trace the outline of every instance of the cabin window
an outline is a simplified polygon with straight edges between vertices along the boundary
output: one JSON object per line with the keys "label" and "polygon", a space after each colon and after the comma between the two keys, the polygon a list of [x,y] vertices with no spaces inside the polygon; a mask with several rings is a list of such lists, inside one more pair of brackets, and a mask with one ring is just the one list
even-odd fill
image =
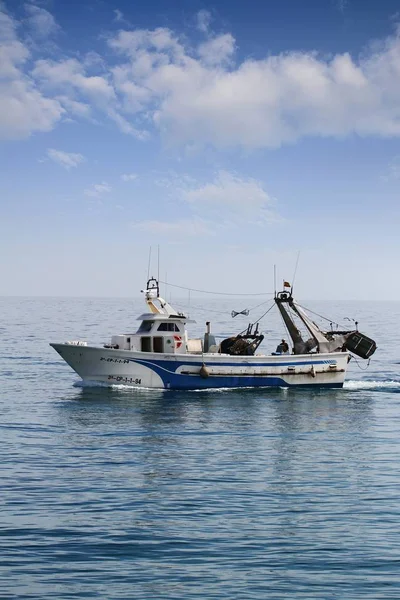
{"label": "cabin window", "polygon": [[132,338],[128,337],[126,338],[126,342],[130,344],[131,339]]}
{"label": "cabin window", "polygon": [[153,340],[153,348],[154,352],[161,353],[163,353],[164,350],[163,345],[164,338],[162,337],[154,337]]}
{"label": "cabin window", "polygon": [[144,352],[151,352],[151,337],[142,337],[141,340],[141,351]]}
{"label": "cabin window", "polygon": [[158,331],[162,331],[175,332],[179,331],[179,329],[175,323],[161,323],[158,327]]}
{"label": "cabin window", "polygon": [[138,332],[148,332],[151,330],[152,326],[152,321],[143,321],[139,327]]}

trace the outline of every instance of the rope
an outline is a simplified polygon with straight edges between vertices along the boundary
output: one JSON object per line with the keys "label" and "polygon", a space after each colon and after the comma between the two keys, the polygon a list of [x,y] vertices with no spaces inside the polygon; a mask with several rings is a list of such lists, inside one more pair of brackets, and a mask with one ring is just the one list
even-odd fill
{"label": "rope", "polygon": [[[227,310],[219,310],[210,308],[206,308],[202,306],[192,304],[188,305],[185,304],[181,305],[178,301],[177,306],[182,306],[186,308],[189,309],[195,309],[196,311],[200,311],[204,313],[209,313],[209,312],[221,315],[227,316]],[[266,304],[270,302],[270,300],[261,303],[247,310],[250,312],[261,306]]]}
{"label": "rope", "polygon": [[275,305],[275,301],[273,301],[273,302],[269,309],[254,322],[254,324],[258,323],[261,319],[265,317],[272,309]]}
{"label": "rope", "polygon": [[[274,300],[271,306],[270,306],[268,310],[255,321],[252,325],[254,325],[256,324],[270,312],[275,305],[275,301]],[[237,335],[241,335],[247,331],[247,328],[246,328]]]}
{"label": "rope", "polygon": [[[247,315],[246,313],[245,316],[248,316],[248,312],[249,313],[258,308],[270,302],[270,300],[267,300],[255,306],[254,306],[249,309],[243,309],[247,311]],[[236,315],[233,315],[232,313],[232,317],[242,314],[242,311],[233,311],[231,312],[236,312]]]}
{"label": "rope", "polygon": [[[234,296],[235,297],[243,296],[247,297],[254,296],[273,295],[273,292],[249,293],[244,294],[242,293],[235,293],[219,292],[203,290],[181,286],[174,284],[168,282],[168,286],[174,287],[180,289],[194,292],[201,293],[216,295]],[[167,283],[160,280],[160,283],[165,284]]]}
{"label": "rope", "polygon": [[327,318],[319,314],[314,311],[299,304],[298,305],[298,306],[311,313],[326,321],[330,323],[332,323],[344,329],[346,328],[342,325],[341,325],[332,319]]}
{"label": "rope", "polygon": [[291,289],[293,294],[293,290],[296,276],[297,272],[300,255],[300,251],[299,249],[297,256],[297,258],[294,272],[292,280],[292,284]]}
{"label": "rope", "polygon": [[190,306],[185,305],[180,305],[180,303],[177,303],[177,306],[183,306],[187,308],[194,309],[198,311],[201,311],[205,313],[212,312],[218,314],[224,315],[226,316],[228,311],[224,310],[224,311],[213,309],[201,307],[196,305],[190,304]]}
{"label": "rope", "polygon": [[266,304],[270,302],[270,300],[266,300],[268,301],[265,301],[247,310],[249,310],[249,312],[250,312],[261,306]]}
{"label": "rope", "polygon": [[365,368],[360,366],[359,362],[356,357],[352,354],[351,355],[351,359],[355,361],[356,364],[360,370],[365,371],[369,368],[371,359],[369,357],[368,362]]}

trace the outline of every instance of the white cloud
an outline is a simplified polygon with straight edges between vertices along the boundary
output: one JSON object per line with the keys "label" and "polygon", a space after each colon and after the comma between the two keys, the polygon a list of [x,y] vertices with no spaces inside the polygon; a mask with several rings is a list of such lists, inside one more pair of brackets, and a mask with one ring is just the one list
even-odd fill
{"label": "white cloud", "polygon": [[93,68],[105,70],[107,67],[106,63],[101,55],[97,52],[91,50],[86,53],[83,58],[82,62],[83,68],[88,69]]}
{"label": "white cloud", "polygon": [[206,33],[208,32],[211,20],[211,13],[204,9],[198,12],[196,16],[198,30],[202,32],[202,33]]}
{"label": "white cloud", "polygon": [[70,113],[78,117],[88,118],[91,113],[91,108],[89,104],[82,102],[74,100],[64,95],[56,96],[56,98],[65,109]]}
{"label": "white cloud", "polygon": [[89,101],[92,106],[105,113],[107,117],[114,121],[122,132],[133,135],[140,139],[147,139],[148,133],[137,129],[119,112],[116,94],[113,86],[109,81],[107,76],[93,75],[87,75],[85,65],[74,58],[60,61],[46,60],[38,60],[33,71],[34,76],[50,89],[63,92],[63,97],[70,97],[77,107],[77,101],[81,107],[85,104],[80,101],[74,100],[74,94],[79,94]]}
{"label": "white cloud", "polygon": [[348,0],[334,0],[334,4],[337,10],[339,10],[339,12],[344,13],[344,12],[348,5]]}
{"label": "white cloud", "polygon": [[45,9],[33,4],[26,3],[24,6],[25,10],[28,15],[27,21],[32,30],[33,35],[42,38],[48,37],[52,34],[56,33],[59,27],[51,13]]}
{"label": "white cloud", "polygon": [[61,166],[68,170],[76,167],[85,160],[84,155],[77,153],[70,153],[63,151],[50,148],[47,151],[47,156],[53,161],[57,163]]}
{"label": "white cloud", "polygon": [[126,182],[136,180],[137,178],[137,174],[133,173],[129,173],[131,174],[125,174],[121,175],[121,179]]}
{"label": "white cloud", "polygon": [[258,60],[245,60],[237,66],[223,67],[218,59],[218,47],[222,61],[232,56],[235,42],[230,33],[211,39],[197,49],[201,57],[196,61],[190,49],[186,49],[170,30],[160,29],[152,31],[141,30],[120,32],[108,43],[112,48],[127,57],[128,61],[119,67],[118,78],[114,83],[128,110],[131,106],[131,112],[151,114],[155,125],[167,139],[184,144],[212,144],[218,147],[239,146],[250,148],[278,146],[306,136],[324,136],[337,137],[355,134],[361,135],[400,136],[400,40],[397,35],[387,40],[383,48],[374,51],[356,61],[347,52],[326,59],[314,53],[296,52],[284,53]]}
{"label": "white cloud", "polygon": [[45,97],[28,81],[21,80],[17,80],[5,84],[0,82],[0,139],[16,139],[26,137],[37,131],[50,131],[61,117],[64,111],[60,104],[56,101]]}
{"label": "white cloud", "polygon": [[230,61],[235,50],[235,40],[231,34],[223,34],[207,41],[200,45],[198,49],[198,53],[203,63],[210,66],[218,65]]}
{"label": "white cloud", "polygon": [[166,65],[170,64],[171,60],[185,60],[186,56],[185,49],[171,30],[160,27],[153,30],[133,30],[129,31],[123,30],[119,31],[116,37],[108,40],[108,45],[121,55],[126,54],[132,58],[132,63],[128,66],[136,76],[141,76],[148,75],[154,67]]}
{"label": "white cloud", "polygon": [[214,235],[213,229],[209,223],[199,218],[189,218],[174,221],[172,222],[152,220],[144,221],[133,224],[133,227],[151,234],[168,236],[172,237],[181,236],[193,236]]}
{"label": "white cloud", "polygon": [[107,193],[111,192],[112,188],[105,182],[103,182],[99,184],[92,184],[92,186],[83,191],[86,196],[95,197],[99,197]]}
{"label": "white cloud", "polygon": [[20,66],[29,58],[29,50],[17,39],[16,32],[16,24],[14,20],[4,12],[0,12],[0,74],[1,78],[11,78],[20,76]]}
{"label": "white cloud", "polygon": [[116,22],[120,22],[124,21],[124,17],[122,11],[121,11],[118,9],[114,9],[114,11],[113,11],[115,15],[114,20]]}
{"label": "white cloud", "polygon": [[151,220],[136,224],[140,229],[150,233],[170,235],[177,234],[184,235],[215,235],[225,230],[231,230],[248,225],[255,226],[265,226],[272,223],[278,223],[283,221],[275,207],[276,202],[265,190],[263,184],[255,179],[238,177],[235,173],[224,171],[219,171],[211,182],[201,183],[188,176],[180,176],[173,172],[164,177],[156,179],[156,184],[164,188],[166,197],[174,202],[180,201],[180,213],[189,213],[188,217],[177,221]]}
{"label": "white cloud", "polygon": [[213,182],[202,185],[191,185],[181,191],[182,198],[191,205],[196,212],[208,214],[212,211],[219,214],[225,219],[229,218],[233,222],[242,222],[244,218],[250,220],[255,218],[260,223],[280,220],[279,216],[275,213],[274,208],[275,203],[264,189],[262,183],[252,178],[243,179],[234,174],[221,170],[216,176]]}
{"label": "white cloud", "polygon": [[149,135],[147,131],[143,130],[139,130],[132,126],[130,122],[124,117],[114,108],[111,107],[107,109],[107,116],[111,119],[116,123],[118,127],[123,133],[132,135],[140,140],[144,140],[148,139]]}
{"label": "white cloud", "polygon": [[116,89],[120,94],[123,104],[123,108],[125,112],[134,114],[141,111],[142,107],[152,100],[152,92],[146,89],[142,86],[137,84],[131,80],[131,73],[129,67],[125,66],[115,66],[112,70],[114,81],[114,85]]}
{"label": "white cloud", "polygon": [[[188,148],[212,145],[219,148],[240,146],[249,149],[279,146],[309,136],[340,137],[352,135],[400,137],[400,31],[357,58],[344,53],[327,58],[311,52],[288,52],[234,63],[235,40],[229,32],[216,36],[209,33],[210,12],[201,10],[197,17],[197,26],[206,36],[206,41],[193,47],[168,28],[120,30],[107,44],[116,54],[111,58],[91,55],[79,60],[75,57],[56,60],[43,56],[30,56],[29,50],[16,36],[16,23],[4,12],[0,12],[0,74],[8,80],[0,84],[0,134],[4,137],[22,137],[36,131],[48,131],[68,112],[76,117],[111,120],[123,132],[145,141],[156,130],[168,144],[180,144]],[[39,19],[38,31],[48,34],[54,30],[53,17],[44,9],[28,4],[29,19]]]}
{"label": "white cloud", "polygon": [[36,131],[47,131],[51,130],[64,113],[64,109],[56,99],[47,97],[38,89],[33,79],[24,73],[22,69],[30,54],[26,46],[19,41],[16,34],[17,23],[8,15],[0,10],[0,139],[16,139],[29,136]]}
{"label": "white cloud", "polygon": [[50,87],[65,89],[71,88],[79,91],[90,99],[95,105],[102,106],[106,105],[111,101],[115,99],[115,94],[114,90],[105,77],[99,76],[87,76],[83,65],[77,59],[73,58],[59,61],[47,60],[38,60],[33,71],[33,76],[41,80]]}

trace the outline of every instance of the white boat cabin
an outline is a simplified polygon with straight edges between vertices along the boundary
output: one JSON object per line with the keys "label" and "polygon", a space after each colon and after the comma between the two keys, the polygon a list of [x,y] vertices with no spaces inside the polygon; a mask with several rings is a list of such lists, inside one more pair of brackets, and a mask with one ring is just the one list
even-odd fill
{"label": "white boat cabin", "polygon": [[167,317],[163,314],[146,313],[140,316],[141,323],[138,329],[135,333],[129,334],[113,335],[111,341],[111,347],[118,349],[142,352],[148,352],[166,354],[172,354],[176,353],[183,354],[188,352],[193,353],[202,353],[203,349],[203,340],[199,339],[188,339],[187,332],[185,326],[187,322],[191,322],[186,317],[179,315],[170,315]]}
{"label": "white boat cabin", "polygon": [[190,353],[201,354],[203,350],[203,339],[189,339],[185,325],[189,322],[194,323],[195,321],[188,319],[184,314],[176,312],[159,294],[159,287],[157,279],[151,278],[147,284],[147,289],[143,290],[146,302],[151,312],[143,314],[137,318],[142,321],[136,333],[116,335],[112,336],[111,343],[105,347],[117,349],[141,352],[168,354],[181,354]]}

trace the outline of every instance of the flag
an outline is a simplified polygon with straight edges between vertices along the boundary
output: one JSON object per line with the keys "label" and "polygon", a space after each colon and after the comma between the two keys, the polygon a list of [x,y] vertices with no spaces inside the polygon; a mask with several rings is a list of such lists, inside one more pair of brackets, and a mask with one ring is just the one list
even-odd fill
{"label": "flag", "polygon": [[291,286],[289,282],[285,281],[284,280],[283,285],[284,287],[288,287],[290,288]]}

